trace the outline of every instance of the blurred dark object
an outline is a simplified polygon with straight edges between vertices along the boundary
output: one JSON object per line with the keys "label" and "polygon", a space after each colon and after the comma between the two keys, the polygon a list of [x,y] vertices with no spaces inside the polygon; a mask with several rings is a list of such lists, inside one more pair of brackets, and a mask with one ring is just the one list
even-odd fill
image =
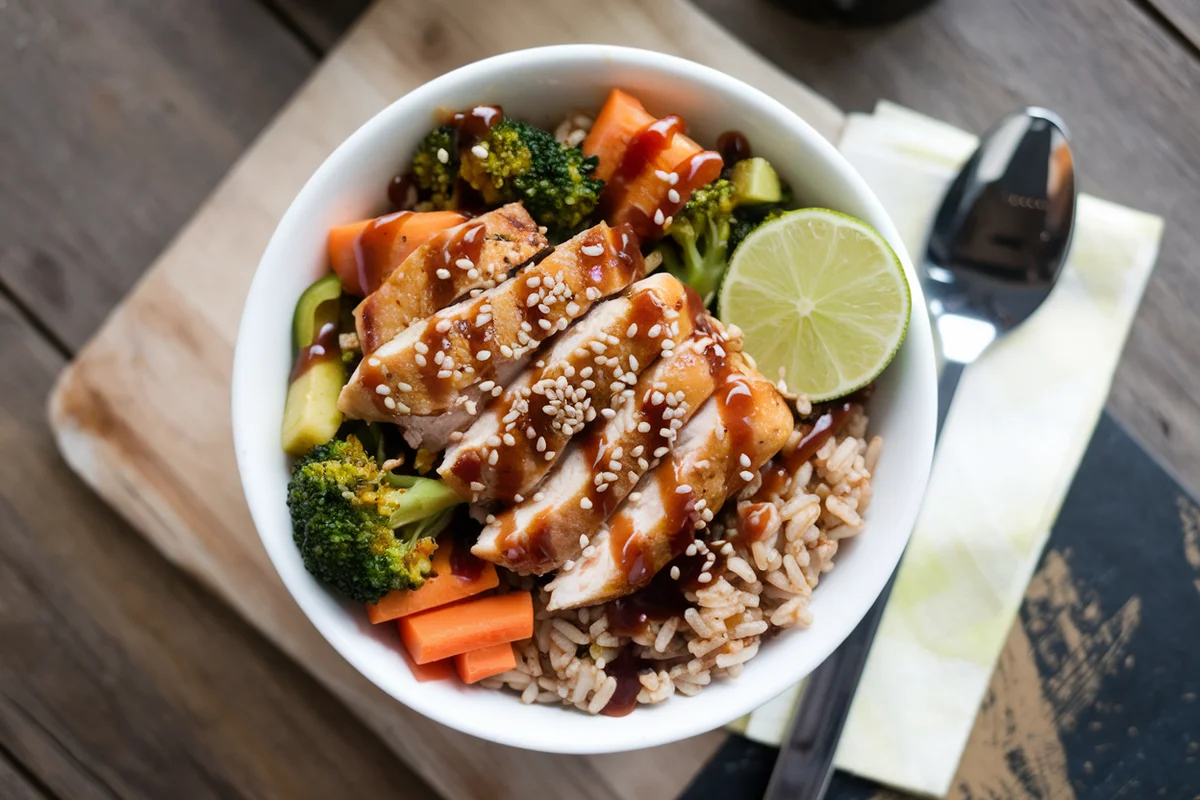
{"label": "blurred dark object", "polygon": [[865,27],[891,23],[924,7],[931,4],[934,0],[772,0],[774,4],[798,16],[820,24]]}

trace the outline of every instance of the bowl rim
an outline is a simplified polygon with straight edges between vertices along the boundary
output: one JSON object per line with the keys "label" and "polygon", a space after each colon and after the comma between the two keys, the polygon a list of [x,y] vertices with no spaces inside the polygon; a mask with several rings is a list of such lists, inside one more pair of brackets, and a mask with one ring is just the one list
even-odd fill
{"label": "bowl rim", "polygon": [[[914,313],[907,335],[923,339],[914,379],[930,384],[922,405],[929,436],[921,437],[922,449],[906,458],[905,465],[918,475],[921,488],[926,485],[932,462],[936,394],[932,335],[922,310],[925,304],[920,283],[891,217],[865,181],[834,146],[792,110],[760,90],[721,71],[678,56],[638,48],[598,44],[564,44],[516,50],[469,63],[430,80],[389,103],[339,144],[305,183],[281,217],[256,267],[239,323],[231,381],[231,410],[235,454],[244,495],[258,536],[282,582],[307,619],[344,660],[389,696],[429,719],[459,731],[497,743],[549,753],[594,754],[625,751],[670,743],[713,730],[759,707],[803,678],[790,676],[739,683],[736,702],[707,708],[707,713],[689,715],[683,723],[666,726],[640,726],[636,734],[583,740],[579,737],[532,736],[490,723],[480,715],[463,714],[457,704],[440,704],[423,692],[397,692],[375,680],[348,634],[318,611],[307,587],[295,585],[282,565],[284,545],[263,533],[267,499],[252,484],[247,413],[240,410],[253,404],[252,393],[237,389],[252,382],[257,366],[251,359],[245,334],[253,311],[269,300],[263,265],[279,260],[283,233],[305,217],[330,176],[337,174],[362,146],[407,113],[410,107],[437,106],[437,96],[447,94],[453,86],[477,83],[480,76],[539,65],[559,66],[569,63],[614,62],[633,69],[644,69],[662,77],[696,83],[720,95],[739,95],[786,124],[787,134],[815,152],[817,158],[833,167],[853,195],[874,214],[875,226],[899,255],[910,285]],[[902,522],[904,534],[892,537],[891,552],[882,556],[888,572],[869,595],[860,594],[842,608],[840,618],[847,623],[841,636],[834,636],[812,664],[815,670],[857,626],[894,572],[913,529],[921,500],[915,496]],[[555,712],[578,713],[572,709],[555,707]]]}

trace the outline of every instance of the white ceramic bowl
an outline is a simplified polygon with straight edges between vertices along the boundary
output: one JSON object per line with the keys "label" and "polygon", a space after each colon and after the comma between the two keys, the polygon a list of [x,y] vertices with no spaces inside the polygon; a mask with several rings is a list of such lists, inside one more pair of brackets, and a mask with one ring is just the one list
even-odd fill
{"label": "white ceramic bowl", "polygon": [[[238,338],[232,386],[232,414],[237,459],[248,504],[266,550],[292,596],[329,643],[360,672],[394,698],[433,719],[464,732],[501,743],[549,752],[594,753],[640,748],[673,741],[714,729],[765,703],[808,674],[849,634],[885,585],[905,546],[924,491],[933,450],[936,394],[932,340],[916,276],[892,222],[865,183],[832,146],[794,113],[758,90],[710,68],[654,52],[608,46],[568,45],[509,53],[466,66],[431,81],[391,104],[346,140],[309,180],[283,217],[261,261],[248,296]],[[511,115],[551,127],[571,108],[597,108],[614,85],[633,92],[654,114],[682,114],[695,138],[710,145],[721,131],[733,128],[745,132],[756,154],[766,157],[794,188],[800,205],[834,208],[868,221],[888,239],[905,264],[915,308],[906,343],[881,380],[870,404],[872,431],[886,438],[864,534],[841,549],[835,570],[823,578],[810,606],[816,620],[809,629],[788,631],[767,643],[738,680],[717,680],[696,697],[676,697],[621,718],[593,717],[565,707],[521,704],[514,694],[469,687],[453,681],[417,684],[401,655],[394,625],[370,626],[362,606],[341,599],[309,575],[294,544],[285,498],[289,464],[280,447],[280,425],[292,355],[289,334],[294,302],[307,285],[328,270],[324,243],[330,226],[384,212],[386,180],[406,161],[440,109],[499,103]]]}

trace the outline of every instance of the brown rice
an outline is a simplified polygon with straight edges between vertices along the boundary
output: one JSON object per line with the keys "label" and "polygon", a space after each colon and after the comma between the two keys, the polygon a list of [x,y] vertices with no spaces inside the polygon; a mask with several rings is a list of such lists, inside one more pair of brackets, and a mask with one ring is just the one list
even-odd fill
{"label": "brown rice", "polygon": [[[715,678],[736,678],[758,651],[763,638],[783,628],[812,623],[808,602],[822,574],[830,570],[841,540],[859,534],[871,496],[871,473],[881,453],[881,437],[866,440],[867,416],[857,407],[840,434],[827,440],[808,461],[798,467],[779,492],[760,498],[761,474],[731,502],[695,546],[697,551],[725,557],[711,572],[711,580],[684,595],[690,605],[682,616],[651,623],[634,637],[617,636],[608,630],[607,605],[553,612],[546,611],[547,593],[534,587],[531,578],[510,577],[523,588],[535,589],[535,637],[515,644],[517,668],[481,682],[485,687],[515,690],[524,703],[567,704],[592,714],[601,712],[617,690],[618,680],[604,669],[626,647],[634,647],[634,655],[657,666],[639,675],[638,703],[657,704],[676,694],[695,695]],[[737,532],[739,516],[757,510],[766,534],[750,545]],[[797,426],[783,452],[795,451],[804,433]]]}

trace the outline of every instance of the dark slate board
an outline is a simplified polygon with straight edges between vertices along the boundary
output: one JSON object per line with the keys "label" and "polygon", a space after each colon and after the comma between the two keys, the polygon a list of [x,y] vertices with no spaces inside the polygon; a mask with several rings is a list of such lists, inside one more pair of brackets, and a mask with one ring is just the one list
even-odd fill
{"label": "dark slate board", "polygon": [[[1074,794],[1075,798],[1168,798],[1178,800],[1200,798],[1200,550],[1200,510],[1176,482],[1106,413],[1096,430],[1021,609],[1022,628],[1011,635],[950,796],[959,800],[1030,800]],[[762,797],[777,750],[732,735],[680,800],[736,800]],[[873,783],[838,772],[827,795],[830,800],[861,800],[900,797]],[[1021,660],[1036,666],[1036,679],[1021,683]]]}

